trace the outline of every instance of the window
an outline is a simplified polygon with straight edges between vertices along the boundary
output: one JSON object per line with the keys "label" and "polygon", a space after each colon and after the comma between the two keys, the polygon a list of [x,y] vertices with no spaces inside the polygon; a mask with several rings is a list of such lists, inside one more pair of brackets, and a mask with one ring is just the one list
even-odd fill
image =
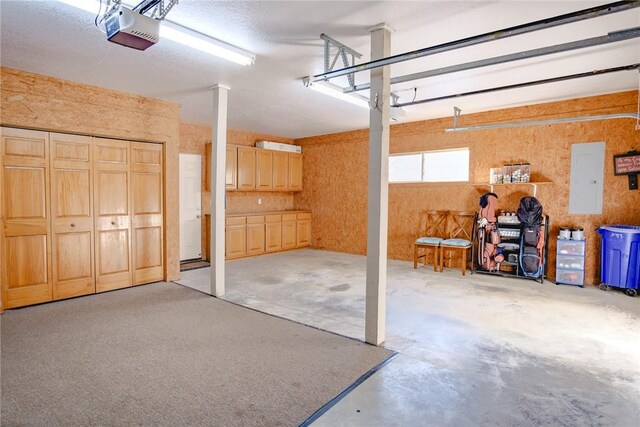
{"label": "window", "polygon": [[389,182],[460,182],[469,180],[469,148],[458,149],[434,151],[430,151],[418,153],[389,155]]}

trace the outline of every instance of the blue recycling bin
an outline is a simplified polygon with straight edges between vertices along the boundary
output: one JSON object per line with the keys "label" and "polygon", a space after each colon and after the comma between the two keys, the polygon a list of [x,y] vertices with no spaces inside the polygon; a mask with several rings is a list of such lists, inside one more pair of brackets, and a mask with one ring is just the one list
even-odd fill
{"label": "blue recycling bin", "polygon": [[601,236],[601,284],[626,289],[629,295],[633,295],[637,294],[637,290],[640,286],[640,226],[618,225],[607,225],[598,228],[598,232]]}

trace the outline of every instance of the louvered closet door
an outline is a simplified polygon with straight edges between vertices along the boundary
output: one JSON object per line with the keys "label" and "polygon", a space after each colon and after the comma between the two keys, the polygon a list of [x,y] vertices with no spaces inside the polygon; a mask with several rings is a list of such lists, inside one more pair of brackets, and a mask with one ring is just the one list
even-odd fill
{"label": "louvered closet door", "polygon": [[1,174],[3,231],[2,236],[2,292],[5,308],[10,308],[50,301],[52,297],[52,279],[50,257],[51,252],[49,174],[49,133],[7,128],[1,128]]}
{"label": "louvered closet door", "polygon": [[121,141],[96,138],[94,144],[94,210],[95,232],[95,257],[96,291],[101,292],[130,286],[132,282],[131,255],[130,205],[129,192],[131,178],[130,173],[130,143],[126,141]]}
{"label": "louvered closet door", "polygon": [[131,199],[132,203],[133,267],[133,284],[140,284],[163,280],[163,156],[161,144],[137,143],[131,142],[132,162],[131,166],[132,176]]}
{"label": "louvered closet door", "polygon": [[94,258],[94,239],[92,173],[92,137],[50,133],[51,153],[51,200],[52,236],[53,298],[60,299],[95,293]]}

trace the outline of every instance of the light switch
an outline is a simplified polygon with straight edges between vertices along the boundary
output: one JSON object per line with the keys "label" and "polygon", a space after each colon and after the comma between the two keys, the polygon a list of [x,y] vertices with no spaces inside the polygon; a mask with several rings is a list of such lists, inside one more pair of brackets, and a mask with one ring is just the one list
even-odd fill
{"label": "light switch", "polygon": [[258,205],[261,205],[262,204],[262,200],[263,199],[259,198],[257,200]]}

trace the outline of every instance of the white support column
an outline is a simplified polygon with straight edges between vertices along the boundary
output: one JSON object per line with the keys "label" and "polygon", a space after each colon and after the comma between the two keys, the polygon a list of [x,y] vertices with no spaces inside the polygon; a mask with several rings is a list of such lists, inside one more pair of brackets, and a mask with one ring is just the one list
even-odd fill
{"label": "white support column", "polygon": [[211,277],[211,295],[219,297],[224,295],[225,291],[225,196],[226,188],[225,179],[227,135],[227,104],[229,87],[217,84],[211,87],[213,96],[212,137],[211,164],[210,186],[211,190],[211,229],[209,245],[210,249]]}
{"label": "white support column", "polygon": [[[387,263],[388,205],[388,168],[389,146],[390,84],[390,73],[389,66],[370,70],[370,103],[373,108],[370,111],[369,150],[367,242],[366,299],[365,326],[365,342],[375,345],[381,345],[385,340]],[[390,42],[392,29],[385,24],[380,24],[370,29],[371,33],[371,61],[390,56]]]}

